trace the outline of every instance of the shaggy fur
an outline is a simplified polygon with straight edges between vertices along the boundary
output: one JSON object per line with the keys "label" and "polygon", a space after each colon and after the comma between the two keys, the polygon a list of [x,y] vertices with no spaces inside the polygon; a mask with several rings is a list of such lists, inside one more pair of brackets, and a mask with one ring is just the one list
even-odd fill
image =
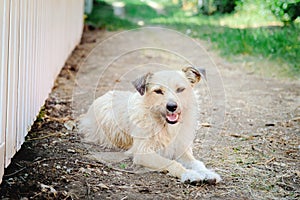
{"label": "shaggy fur", "polygon": [[80,122],[79,129],[84,135],[85,142],[93,142],[108,147],[116,147],[127,150],[127,152],[132,154],[134,163],[159,171],[166,170],[172,175],[181,178],[182,182],[189,181],[201,181],[218,182],[221,180],[220,176],[211,170],[207,169],[203,163],[195,159],[192,152],[192,144],[195,136],[195,132],[197,124],[198,107],[193,88],[200,80],[204,75],[204,71],[192,67],[188,67],[178,71],[161,71],[154,73],[149,73],[132,82],[138,92],[133,93],[126,91],[111,91],[100,97],[93,102],[87,113]]}

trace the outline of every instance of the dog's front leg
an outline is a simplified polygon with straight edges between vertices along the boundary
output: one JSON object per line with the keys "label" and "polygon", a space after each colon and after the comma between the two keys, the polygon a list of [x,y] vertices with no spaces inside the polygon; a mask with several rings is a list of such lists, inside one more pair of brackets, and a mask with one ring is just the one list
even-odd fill
{"label": "dog's front leg", "polygon": [[207,169],[203,162],[200,161],[194,158],[191,147],[189,149],[184,152],[180,157],[178,160],[182,165],[188,169],[194,170],[200,174],[201,176],[201,180],[205,181],[218,183],[219,182],[222,180],[220,176],[220,175],[209,169]]}
{"label": "dog's front leg", "polygon": [[163,171],[167,170],[168,171],[170,175],[180,178],[182,182],[188,181],[193,182],[201,181],[202,176],[196,172],[197,171],[187,169],[181,164],[174,160],[170,160],[161,156],[154,152],[146,153],[135,153],[134,156],[134,163],[140,165],[144,166],[151,169],[158,171]]}

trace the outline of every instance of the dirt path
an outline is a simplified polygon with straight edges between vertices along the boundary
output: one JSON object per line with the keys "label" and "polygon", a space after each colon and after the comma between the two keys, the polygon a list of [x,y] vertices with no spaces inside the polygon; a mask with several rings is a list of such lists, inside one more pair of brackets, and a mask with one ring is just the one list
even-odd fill
{"label": "dirt path", "polygon": [[[129,33],[118,34],[98,31],[84,32],[82,42],[72,54],[58,78],[43,111],[33,127],[24,145],[7,170],[1,186],[0,198],[5,199],[147,199],[300,199],[300,193],[300,82],[263,78],[252,73],[248,73],[236,64],[229,63],[215,55],[203,42],[193,41],[180,34],[163,30],[134,31]],[[215,186],[203,185],[194,186],[182,183],[178,180],[161,173],[149,172],[132,165],[130,158],[120,161],[117,153],[105,150],[95,146],[87,146],[81,143],[74,122],[77,117],[85,111],[94,98],[111,89],[131,89],[130,80],[145,71],[169,68],[178,68],[191,62],[207,68],[207,80],[197,88],[202,97],[200,104],[201,109],[199,129],[194,148],[195,155],[222,176],[223,182]],[[93,153],[102,161],[90,158]],[[87,56],[89,58],[78,68]]]}

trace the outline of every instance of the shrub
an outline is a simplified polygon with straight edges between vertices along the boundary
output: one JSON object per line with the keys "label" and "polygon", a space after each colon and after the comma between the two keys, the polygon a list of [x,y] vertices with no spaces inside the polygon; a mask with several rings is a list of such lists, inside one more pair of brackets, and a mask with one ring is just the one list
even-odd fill
{"label": "shrub", "polygon": [[200,5],[203,13],[209,15],[216,13],[220,13],[222,14],[226,13],[230,13],[234,11],[236,4],[241,0],[202,0],[202,5]]}
{"label": "shrub", "polygon": [[300,16],[300,0],[266,0],[267,3],[273,14],[286,24],[293,22],[296,18]]}
{"label": "shrub", "polygon": [[234,0],[215,0],[214,3],[216,6],[217,12],[222,13],[230,13],[234,11],[236,5],[236,1]]}

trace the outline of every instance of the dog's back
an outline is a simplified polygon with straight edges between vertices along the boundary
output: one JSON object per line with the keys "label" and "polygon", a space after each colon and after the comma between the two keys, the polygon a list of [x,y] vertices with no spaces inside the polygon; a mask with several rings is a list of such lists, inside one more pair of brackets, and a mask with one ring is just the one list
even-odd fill
{"label": "dog's back", "polygon": [[133,140],[128,132],[130,128],[130,124],[128,114],[127,104],[129,100],[134,94],[130,92],[126,91],[109,91],[104,95],[96,99],[90,107],[88,111],[84,117],[80,120],[79,125],[79,131],[84,134],[83,140],[86,142],[90,142],[95,143],[101,145],[105,147],[116,147],[124,149],[128,149],[131,147]]}

